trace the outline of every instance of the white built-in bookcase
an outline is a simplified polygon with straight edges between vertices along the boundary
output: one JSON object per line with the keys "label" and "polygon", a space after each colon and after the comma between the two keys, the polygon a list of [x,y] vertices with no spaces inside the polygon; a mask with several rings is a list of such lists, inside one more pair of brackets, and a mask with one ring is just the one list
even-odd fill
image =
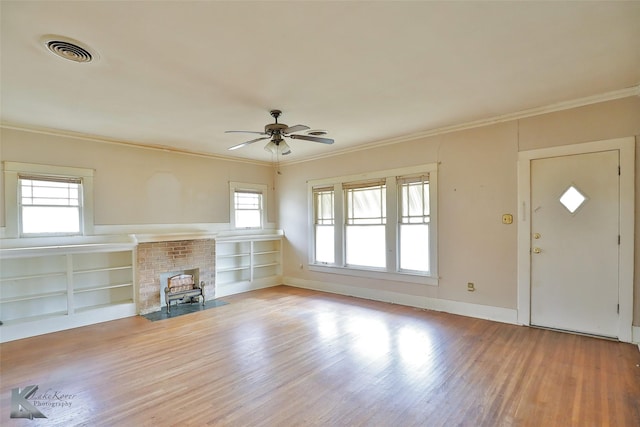
{"label": "white built-in bookcase", "polygon": [[0,322],[0,342],[46,333],[128,316],[136,315],[135,266],[135,244],[88,244],[79,245],[2,249],[0,256]]}
{"label": "white built-in bookcase", "polygon": [[223,238],[216,238],[216,296],[223,296],[254,289],[280,284],[282,279],[282,236],[246,236],[245,237]]}

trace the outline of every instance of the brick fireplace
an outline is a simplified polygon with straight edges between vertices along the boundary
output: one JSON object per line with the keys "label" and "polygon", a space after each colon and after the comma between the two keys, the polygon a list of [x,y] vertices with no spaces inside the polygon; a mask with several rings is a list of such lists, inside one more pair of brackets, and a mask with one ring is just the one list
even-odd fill
{"label": "brick fireplace", "polygon": [[215,239],[197,239],[195,240],[159,241],[140,243],[137,248],[137,282],[139,287],[138,302],[138,308],[141,315],[157,311],[161,308],[161,282],[161,275],[171,272],[178,272],[199,269],[199,280],[205,282],[205,295],[207,300],[215,299]]}

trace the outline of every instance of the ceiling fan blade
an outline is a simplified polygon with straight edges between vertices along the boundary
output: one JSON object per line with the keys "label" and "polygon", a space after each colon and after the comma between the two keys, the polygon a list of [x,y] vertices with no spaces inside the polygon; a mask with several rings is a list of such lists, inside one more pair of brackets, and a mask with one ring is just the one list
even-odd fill
{"label": "ceiling fan blade", "polygon": [[292,133],[310,129],[308,126],[299,124],[298,125],[292,126],[287,128],[282,131],[285,134],[290,134]]}
{"label": "ceiling fan blade", "polygon": [[263,132],[253,131],[249,131],[233,130],[229,130],[231,131],[226,131],[223,133],[249,133],[254,134],[267,135],[267,133]]}
{"label": "ceiling fan blade", "polygon": [[271,138],[269,137],[271,136],[267,136],[259,138],[258,138],[244,142],[228,148],[228,150],[233,150],[238,149],[258,141],[259,141]]}
{"label": "ceiling fan blade", "polygon": [[313,136],[305,135],[289,135],[288,137],[292,138],[293,139],[298,139],[305,140],[322,143],[327,144],[333,144],[334,140],[329,138],[325,138]]}

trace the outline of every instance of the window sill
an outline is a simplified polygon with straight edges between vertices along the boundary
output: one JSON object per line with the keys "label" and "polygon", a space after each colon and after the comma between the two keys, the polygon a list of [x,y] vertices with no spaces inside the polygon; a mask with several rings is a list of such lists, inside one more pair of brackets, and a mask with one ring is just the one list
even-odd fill
{"label": "window sill", "polygon": [[331,265],[317,264],[308,264],[308,270],[310,271],[359,277],[364,277],[374,279],[411,283],[434,286],[438,286],[438,277],[434,276],[395,272],[391,272],[380,270],[351,267],[344,267]]}

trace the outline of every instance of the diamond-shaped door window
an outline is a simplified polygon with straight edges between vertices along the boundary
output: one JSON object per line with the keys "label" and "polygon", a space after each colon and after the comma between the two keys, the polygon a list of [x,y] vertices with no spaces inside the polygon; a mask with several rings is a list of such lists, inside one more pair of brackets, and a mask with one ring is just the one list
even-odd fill
{"label": "diamond-shaped door window", "polygon": [[588,198],[580,192],[577,188],[572,185],[562,194],[559,200],[562,205],[572,214],[576,212],[584,203]]}

